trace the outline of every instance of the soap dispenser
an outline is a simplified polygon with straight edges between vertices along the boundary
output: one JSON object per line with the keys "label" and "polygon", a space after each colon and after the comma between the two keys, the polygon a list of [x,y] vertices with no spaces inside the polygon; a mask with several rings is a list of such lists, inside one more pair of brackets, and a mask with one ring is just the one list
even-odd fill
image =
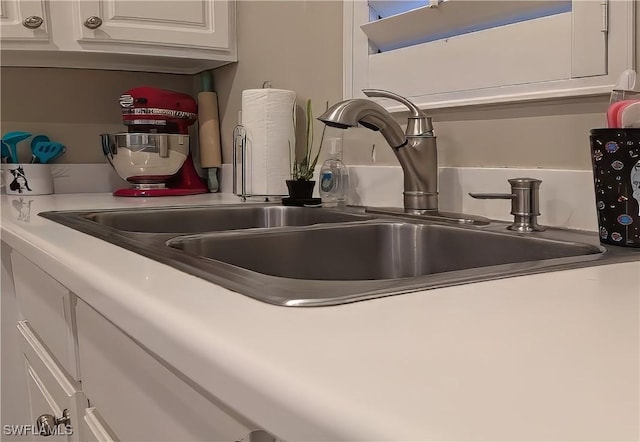
{"label": "soap dispenser", "polygon": [[329,155],[325,162],[323,163],[319,173],[320,181],[319,193],[321,197],[323,206],[328,207],[341,207],[345,205],[349,184],[349,174],[348,169],[342,161],[342,140],[339,138],[328,138],[327,142],[329,149]]}

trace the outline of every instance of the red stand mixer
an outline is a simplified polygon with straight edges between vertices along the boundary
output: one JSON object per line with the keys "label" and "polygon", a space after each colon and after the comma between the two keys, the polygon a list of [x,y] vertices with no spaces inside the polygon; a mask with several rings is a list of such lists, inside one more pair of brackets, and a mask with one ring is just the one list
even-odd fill
{"label": "red stand mixer", "polygon": [[190,95],[144,86],[128,90],[119,98],[123,122],[128,128],[127,132],[101,135],[103,151],[111,165],[121,177],[133,185],[133,187],[116,190],[114,196],[165,196],[188,195],[207,193],[208,189],[204,180],[196,173],[189,149],[189,141],[188,128],[197,120],[197,104]]}

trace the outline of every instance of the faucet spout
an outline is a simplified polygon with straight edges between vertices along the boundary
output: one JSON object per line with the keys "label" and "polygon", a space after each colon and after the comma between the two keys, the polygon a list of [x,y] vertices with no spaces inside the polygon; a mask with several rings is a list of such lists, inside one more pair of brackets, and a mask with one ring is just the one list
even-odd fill
{"label": "faucet spout", "polygon": [[329,126],[344,129],[361,125],[367,128],[381,133],[394,152],[403,170],[404,178],[404,203],[405,211],[410,212],[438,211],[438,200],[437,183],[438,177],[436,139],[431,126],[431,120],[427,117],[412,103],[406,99],[390,92],[379,90],[364,90],[366,94],[370,96],[389,98],[400,102],[409,108],[414,115],[409,118],[406,135],[390,113],[380,105],[371,100],[358,98],[343,101],[334,105],[321,115],[318,119]]}
{"label": "faucet spout", "polygon": [[369,129],[380,132],[392,148],[397,148],[406,144],[407,140],[401,127],[383,107],[373,101],[365,99],[351,99],[335,104],[322,114],[318,119],[329,126],[344,129],[357,126],[359,124]]}

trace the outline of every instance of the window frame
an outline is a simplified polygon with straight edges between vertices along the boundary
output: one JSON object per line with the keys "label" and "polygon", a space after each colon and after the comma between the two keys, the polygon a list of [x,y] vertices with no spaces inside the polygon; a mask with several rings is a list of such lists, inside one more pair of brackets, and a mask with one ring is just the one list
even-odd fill
{"label": "window frame", "polygon": [[[504,85],[500,86],[439,93],[421,93],[419,84],[409,86],[410,92],[404,94],[420,107],[431,109],[473,105],[513,102],[593,95],[609,94],[616,83],[619,74],[626,69],[635,68],[636,35],[635,22],[635,0],[609,0],[608,5],[607,60],[607,74],[596,76],[549,81]],[[363,88],[380,88],[378,84],[370,82],[369,41],[359,25],[369,21],[369,8],[366,0],[343,0],[343,42],[344,82],[343,93],[345,98],[361,97]],[[419,57],[415,57],[415,65],[408,67],[418,72],[429,69],[429,63]],[[388,81],[384,88],[398,91],[407,88],[407,84],[398,79],[397,86]],[[392,111],[402,110],[402,107],[390,102],[382,102],[383,106]]]}

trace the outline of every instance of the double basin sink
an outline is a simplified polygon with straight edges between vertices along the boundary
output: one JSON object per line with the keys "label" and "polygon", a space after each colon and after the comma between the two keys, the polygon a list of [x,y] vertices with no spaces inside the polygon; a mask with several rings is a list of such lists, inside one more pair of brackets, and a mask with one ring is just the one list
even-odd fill
{"label": "double basin sink", "polygon": [[596,234],[558,229],[532,234],[519,234],[506,230],[507,223],[492,222],[487,225],[450,224],[396,214],[374,215],[361,208],[336,209],[293,207],[247,203],[227,206],[187,207],[70,212],[44,212],[42,216],[261,301],[284,306],[310,306],[333,305],[426,289],[534,273],[640,259],[639,251],[599,246]]}

